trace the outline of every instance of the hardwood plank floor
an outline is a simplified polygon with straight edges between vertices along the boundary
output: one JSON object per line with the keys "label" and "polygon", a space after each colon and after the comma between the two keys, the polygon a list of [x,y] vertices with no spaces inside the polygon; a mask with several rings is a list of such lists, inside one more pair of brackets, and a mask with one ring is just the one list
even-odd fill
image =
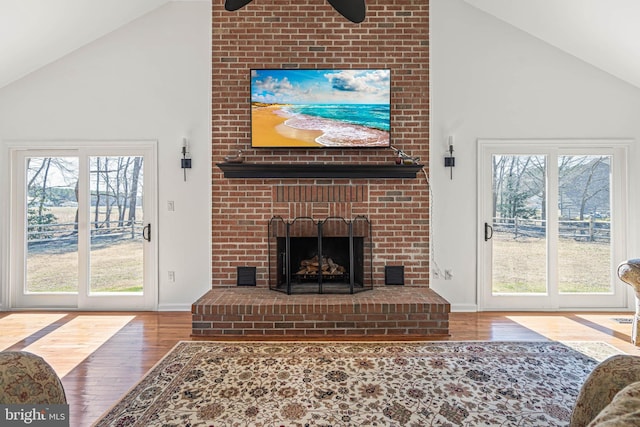
{"label": "hardwood plank floor", "polygon": [[[70,406],[71,426],[88,426],[113,404],[168,352],[180,340],[191,340],[191,312],[72,312],[66,313],[44,312],[1,312],[0,317],[0,350],[27,350],[43,356],[61,375]],[[530,341],[543,340],[574,341],[604,341],[629,354],[640,355],[640,349],[630,343],[631,325],[617,323],[616,318],[632,319],[632,313],[582,313],[485,312],[481,313],[450,313],[450,336],[446,340]]]}

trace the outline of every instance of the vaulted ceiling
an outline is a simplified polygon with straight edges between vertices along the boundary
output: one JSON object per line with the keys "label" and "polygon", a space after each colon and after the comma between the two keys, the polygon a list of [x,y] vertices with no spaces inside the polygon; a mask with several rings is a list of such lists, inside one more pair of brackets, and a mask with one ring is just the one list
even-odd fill
{"label": "vaulted ceiling", "polygon": [[468,3],[550,44],[635,86],[640,88],[640,1],[635,0],[464,0]]}
{"label": "vaulted ceiling", "polygon": [[[469,4],[607,72],[640,88],[640,0],[463,0]],[[0,88],[48,64],[151,11],[173,0],[0,0]]]}
{"label": "vaulted ceiling", "polygon": [[171,0],[0,0],[0,88],[48,64],[116,29],[166,3]]}

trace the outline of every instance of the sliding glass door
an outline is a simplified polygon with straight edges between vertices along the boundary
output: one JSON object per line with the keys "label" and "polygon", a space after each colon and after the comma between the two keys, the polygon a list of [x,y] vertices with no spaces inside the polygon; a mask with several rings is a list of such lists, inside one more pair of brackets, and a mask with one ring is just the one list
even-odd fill
{"label": "sliding glass door", "polygon": [[626,290],[615,277],[615,267],[625,257],[624,236],[626,208],[626,167],[626,149],[620,146],[596,147],[588,144],[578,147],[565,147],[559,145],[498,142],[481,144],[479,166],[480,176],[478,193],[480,197],[479,284],[480,303],[483,309],[503,309],[620,308],[626,306]]}
{"label": "sliding glass door", "polygon": [[155,146],[140,146],[136,148],[86,147],[58,150],[27,149],[14,151],[12,155],[13,186],[11,276],[12,306],[18,308],[144,309],[155,308],[157,279],[154,235]]}

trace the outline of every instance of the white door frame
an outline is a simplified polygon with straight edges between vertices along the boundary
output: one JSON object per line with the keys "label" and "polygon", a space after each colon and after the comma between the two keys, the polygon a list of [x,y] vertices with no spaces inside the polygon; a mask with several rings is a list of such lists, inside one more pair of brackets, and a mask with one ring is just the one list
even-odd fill
{"label": "white door frame", "polygon": [[[628,227],[628,153],[633,140],[625,139],[555,139],[478,139],[477,190],[478,197],[477,252],[478,256],[477,285],[478,307],[479,311],[499,310],[572,310],[583,308],[585,304],[593,303],[593,296],[573,295],[569,296],[558,294],[556,280],[549,280],[549,296],[492,296],[491,287],[492,273],[491,251],[484,239],[484,223],[491,219],[492,205],[492,198],[487,196],[487,188],[491,188],[491,156],[496,152],[507,154],[519,155],[552,153],[556,160],[558,155],[599,153],[612,155],[612,247],[612,266],[625,259],[627,255],[626,231]],[[601,301],[597,306],[589,306],[588,310],[630,308],[632,303],[628,289],[617,277],[612,267],[611,276],[616,296]],[[548,274],[557,271],[555,254],[557,250],[554,236],[557,231],[557,216],[549,214],[547,220],[548,238]],[[548,167],[547,186],[557,187],[557,170]],[[548,206],[557,206],[557,191],[548,191]]]}
{"label": "white door frame", "polygon": [[[80,290],[69,298],[64,297],[51,299],[52,295],[46,295],[31,300],[28,308],[49,309],[109,310],[157,310],[158,300],[158,261],[157,156],[157,141],[139,140],[105,141],[101,140],[87,141],[11,141],[4,144],[8,149],[8,179],[2,190],[10,197],[10,202],[6,208],[7,216],[5,227],[7,239],[2,245],[3,253],[2,265],[7,267],[3,273],[2,304],[4,309],[21,309],[16,293],[20,283],[24,283],[24,259],[25,253],[24,237],[19,234],[25,229],[13,225],[21,222],[20,217],[24,218],[23,199],[19,200],[19,192],[14,190],[21,180],[17,174],[20,169],[15,162],[26,154],[38,156],[43,152],[82,157],[108,155],[136,155],[144,154],[145,194],[143,201],[144,222],[151,225],[151,241],[145,243],[144,275],[145,279],[143,295],[121,294],[112,294],[92,295],[86,290]],[[87,175],[82,177],[80,185],[80,198],[85,198],[88,193]],[[80,272],[87,271],[88,265],[79,265]],[[89,174],[80,167],[80,174]]]}

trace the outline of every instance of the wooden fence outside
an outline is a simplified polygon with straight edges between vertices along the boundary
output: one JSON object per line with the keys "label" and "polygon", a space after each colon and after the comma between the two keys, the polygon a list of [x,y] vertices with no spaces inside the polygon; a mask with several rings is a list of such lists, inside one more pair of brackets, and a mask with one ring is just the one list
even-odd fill
{"label": "wooden fence outside", "polygon": [[[610,221],[596,220],[593,217],[586,220],[559,220],[559,237],[578,241],[599,242],[610,242],[610,235],[611,225]],[[523,238],[546,238],[546,220],[522,218],[493,218],[493,228],[495,233],[511,234],[514,239]]]}
{"label": "wooden fence outside", "polygon": [[[71,241],[77,241],[77,223],[53,223],[51,224],[33,224],[28,226],[27,231],[27,239],[29,244],[36,243],[63,243]],[[141,235],[143,227],[143,221],[134,221],[125,225],[120,225],[120,221],[115,220],[113,221],[106,221],[90,222],[91,234],[92,238],[106,237],[113,238],[129,238],[133,239],[137,236]]]}

